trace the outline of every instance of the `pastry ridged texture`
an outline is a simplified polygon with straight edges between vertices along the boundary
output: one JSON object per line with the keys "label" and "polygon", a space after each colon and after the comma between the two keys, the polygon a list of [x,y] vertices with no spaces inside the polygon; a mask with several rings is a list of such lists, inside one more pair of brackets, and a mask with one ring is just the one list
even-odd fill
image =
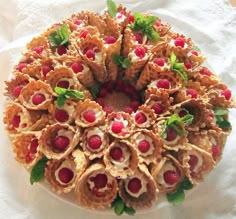
{"label": "pastry ridged texture", "polygon": [[[92,209],[105,208],[109,206],[119,193],[126,205],[135,208],[150,208],[159,195],[158,191],[165,193],[175,192],[182,180],[185,176],[194,184],[199,183],[221,158],[227,136],[230,134],[231,128],[220,128],[214,116],[214,110],[218,108],[231,108],[236,106],[235,101],[230,97],[227,85],[223,84],[217,76],[204,65],[205,56],[196,48],[192,39],[176,32],[172,31],[169,24],[163,22],[158,18],[153,27],[160,35],[160,39],[155,43],[140,31],[135,31],[129,26],[131,12],[120,5],[115,19],[111,17],[107,11],[102,14],[82,11],[59,23],[53,25],[40,35],[33,38],[27,45],[23,52],[23,56],[12,72],[12,78],[6,82],[5,95],[12,101],[6,108],[3,121],[9,134],[12,138],[13,149],[17,161],[27,168],[31,168],[41,157],[45,156],[49,159],[46,169],[46,178],[54,191],[60,193],[75,192],[77,204]],[[137,112],[145,113],[149,119],[145,125],[137,124],[135,111],[130,115],[124,112],[114,112],[108,115],[92,96],[89,89],[94,86],[100,85],[110,80],[114,81],[125,80],[136,88],[138,93],[142,93],[142,103]],[[194,116],[192,124],[180,124],[184,134],[175,143],[166,141],[162,135],[163,126],[174,113],[178,114],[181,109],[185,109]],[[112,187],[110,192],[97,197],[89,188],[87,178],[95,172],[107,173],[112,179]],[[69,84],[67,88],[74,89],[85,93],[84,100],[67,99],[63,108],[57,105],[58,94],[54,90],[62,80]],[[71,184],[60,186],[55,177],[55,171],[66,158],[73,163],[76,176]],[[134,177],[142,174],[148,184],[148,190],[138,198],[134,197],[127,192],[124,184],[129,177]],[[119,168],[111,160],[110,149],[115,145],[123,144],[130,152],[130,163],[125,169]],[[178,170],[178,181],[172,186],[158,183],[159,174],[166,162],[175,165]],[[69,34],[69,43],[58,47],[50,43],[48,36],[56,32],[63,24],[67,26]],[[92,130],[100,130],[103,137],[100,149],[93,151],[87,148],[87,133]],[[137,139],[140,135],[152,139],[154,146],[153,153],[146,156],[140,152]],[[54,139],[59,133],[63,134],[63,130],[70,134],[70,141],[66,148],[54,148]],[[34,159],[26,163],[30,142],[35,136],[40,140]],[[113,62],[113,54],[122,55],[132,61],[132,65],[125,69]],[[202,158],[202,166],[192,173],[190,164],[191,154],[196,154]],[[185,82],[177,70],[173,70],[174,66],[170,58],[175,53],[177,63],[181,63],[182,70],[187,74],[188,78]],[[112,131],[112,125],[115,120],[127,122],[126,126],[122,133]],[[45,100],[41,103],[35,105],[32,101],[32,95],[38,92],[45,94]],[[96,120],[89,118],[90,122],[82,118],[87,109],[96,110]],[[68,112],[68,118],[55,118],[59,110]],[[86,54],[89,49],[96,53],[94,59]],[[160,86],[157,84],[162,80],[168,80],[169,84]],[[228,113],[221,115],[222,120],[228,121]],[[146,52],[139,57],[137,50]],[[91,142],[98,148],[99,142]],[[217,153],[213,153],[213,145],[217,149]]]}

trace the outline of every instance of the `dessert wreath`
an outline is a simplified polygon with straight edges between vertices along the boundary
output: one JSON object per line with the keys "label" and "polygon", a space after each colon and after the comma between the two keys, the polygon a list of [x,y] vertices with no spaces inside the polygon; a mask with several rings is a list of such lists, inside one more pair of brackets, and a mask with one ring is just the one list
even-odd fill
{"label": "dessert wreath", "polygon": [[191,189],[204,179],[205,175],[212,170],[221,158],[226,140],[231,130],[231,125],[228,119],[228,109],[236,106],[231,96],[231,92],[214,73],[204,66],[205,57],[191,39],[170,29],[170,25],[161,21],[158,17],[149,14],[133,13],[122,6],[117,7],[113,1],[108,0],[108,10],[101,14],[90,12],[81,12],[52,26],[40,35],[33,38],[27,45],[22,58],[14,68],[11,79],[6,82],[6,94],[11,101],[6,108],[3,120],[11,140],[16,160],[31,172],[30,179],[31,184],[45,179],[55,193],[72,193],[79,206],[92,209],[101,209],[113,207],[117,215],[124,213],[134,214],[136,209],[150,208],[162,192],[167,195],[168,201],[176,205],[184,201],[184,190]]}

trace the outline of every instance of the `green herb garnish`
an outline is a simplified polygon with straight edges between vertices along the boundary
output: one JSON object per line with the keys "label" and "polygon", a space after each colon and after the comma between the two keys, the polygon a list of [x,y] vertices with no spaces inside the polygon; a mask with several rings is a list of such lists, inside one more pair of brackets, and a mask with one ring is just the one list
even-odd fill
{"label": "green herb garnish", "polygon": [[172,52],[170,58],[171,66],[171,70],[175,72],[181,77],[184,82],[187,82],[188,80],[188,76],[186,72],[184,70],[184,63],[182,63],[178,62],[176,55],[175,56],[174,52]]}
{"label": "green herb garnish", "polygon": [[185,177],[183,181],[181,183],[179,187],[175,192],[167,194],[167,198],[169,202],[176,206],[181,204],[184,200],[185,199],[185,195],[184,190],[189,190],[193,188],[193,184],[191,183],[187,177]]}
{"label": "green herb garnish", "polygon": [[48,159],[45,157],[44,157],[40,159],[34,166],[31,171],[30,176],[30,183],[33,184],[35,182],[41,181],[44,177],[45,168],[47,164]]}
{"label": "green herb garnish", "polygon": [[228,113],[228,109],[220,107],[217,107],[213,109],[216,120],[216,124],[221,128],[224,130],[226,130],[230,128],[231,128],[231,124],[225,117]]}
{"label": "green herb garnish", "polygon": [[94,85],[96,86],[91,87],[89,90],[93,98],[96,99],[99,93],[100,86],[98,85]]}
{"label": "green herb garnish", "polygon": [[132,64],[131,60],[128,58],[126,58],[118,54],[113,54],[112,58],[113,62],[119,66],[124,67],[122,68],[127,68],[131,66]]}
{"label": "green herb garnish", "polygon": [[111,0],[107,0],[107,2],[108,12],[111,17],[115,17],[117,13],[117,6],[115,2]]}
{"label": "green herb garnish", "polygon": [[68,27],[64,24],[59,28],[57,28],[55,32],[51,33],[48,37],[49,41],[52,46],[58,46],[63,45],[68,46],[69,42],[69,37],[70,35]]}
{"label": "green herb garnish", "polygon": [[154,16],[145,17],[145,16],[139,13],[134,13],[134,22],[130,24],[131,29],[135,31],[143,31],[141,32],[149,38],[147,39],[149,39],[155,42],[159,40],[160,38],[160,36],[158,32],[156,32],[153,26],[157,20],[158,18]]}
{"label": "green herb garnish", "polygon": [[122,215],[124,212],[128,214],[129,215],[134,215],[135,213],[135,209],[134,209],[131,207],[127,207],[123,201],[118,195],[115,200],[112,203],[111,207],[114,208],[115,213],[118,215]]}
{"label": "green herb garnish", "polygon": [[81,100],[84,99],[84,92],[77,91],[77,90],[61,88],[62,87],[55,87],[54,91],[58,94],[57,101],[57,105],[60,109],[61,108],[64,106],[66,100],[70,98],[79,99]]}
{"label": "green herb garnish", "polygon": [[194,45],[193,50],[200,52],[201,52],[200,48],[198,46]]}
{"label": "green herb garnish", "polygon": [[188,114],[182,117],[179,117],[177,114],[173,114],[171,117],[166,120],[163,126],[163,127],[162,131],[161,136],[164,140],[167,136],[166,132],[167,128],[172,128],[176,131],[178,135],[183,136],[184,132],[184,130],[183,125],[187,125],[191,124],[194,118],[194,116],[190,114]]}

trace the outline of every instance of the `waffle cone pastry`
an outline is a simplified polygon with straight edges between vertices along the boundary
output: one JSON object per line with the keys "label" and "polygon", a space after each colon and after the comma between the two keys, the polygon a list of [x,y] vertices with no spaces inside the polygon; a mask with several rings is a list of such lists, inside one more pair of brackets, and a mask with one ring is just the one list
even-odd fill
{"label": "waffle cone pastry", "polygon": [[[204,55],[190,37],[173,31],[168,23],[149,13],[132,12],[121,5],[117,5],[111,0],[107,0],[107,9],[101,13],[83,11],[52,25],[43,32],[32,39],[26,46],[19,61],[14,66],[4,91],[8,101],[2,118],[11,141],[16,160],[31,172],[30,183],[39,182],[45,175],[47,185],[56,193],[69,193],[66,198],[76,197],[76,200],[68,200],[83,207],[95,210],[112,207],[117,214],[127,213],[132,215],[136,210],[151,208],[156,200],[162,200],[161,196],[166,195],[169,202],[180,203],[184,196],[183,192],[197,184],[208,174],[221,159],[227,138],[232,130],[229,108],[235,108],[236,104],[231,91],[207,66]],[[178,194],[182,195],[180,200]]]}
{"label": "waffle cone pastry", "polygon": [[42,153],[38,150],[38,144],[39,132],[32,132],[28,131],[17,135],[13,142],[13,150],[15,154],[15,158],[17,162],[23,166],[28,169],[35,165],[36,162],[42,157]]}
{"label": "waffle cone pastry", "polygon": [[99,127],[92,127],[85,129],[84,133],[83,133],[81,146],[83,147],[83,150],[86,156],[91,160],[95,159],[96,158],[101,158],[104,154],[104,150],[108,147],[109,143],[109,137],[105,131],[105,127],[103,126]]}
{"label": "waffle cone pastry", "polygon": [[84,127],[89,127],[94,126],[99,124],[103,124],[105,119],[105,115],[100,105],[93,101],[87,100],[83,101],[85,102],[78,102],[77,106],[76,107],[74,115],[75,119],[75,123],[79,126]]}
{"label": "waffle cone pastry", "polygon": [[[156,194],[158,191],[155,184],[154,180],[145,165],[139,165],[134,174],[130,176],[126,179],[119,182],[119,193],[125,204],[129,207],[131,207],[137,209],[144,209],[153,205],[153,203],[156,199]],[[134,186],[138,183],[139,187],[137,188]]]}
{"label": "waffle cone pastry", "polygon": [[111,205],[112,201],[116,198],[118,187],[116,179],[109,174],[105,169],[104,165],[102,164],[96,163],[92,165],[82,174],[76,185],[75,191],[76,197],[77,200],[80,205],[86,208],[93,209],[102,209],[107,207]]}
{"label": "waffle cone pastry", "polygon": [[139,162],[147,164],[154,163],[160,159],[161,159],[162,146],[162,142],[159,136],[156,135],[151,131],[144,129],[140,129],[130,138],[132,139],[131,141],[133,145],[136,149],[139,155]]}
{"label": "waffle cone pastry", "polygon": [[189,150],[184,151],[180,152],[180,158],[182,161],[182,165],[189,179],[193,184],[197,184],[201,182],[204,178],[205,175],[214,168],[215,164],[215,163],[211,155],[211,154],[200,148],[193,145],[190,145],[190,146]]}
{"label": "waffle cone pastry", "polygon": [[[177,159],[170,155],[166,155],[160,160],[159,161],[157,165],[152,165],[151,169],[151,173],[154,180],[155,180],[156,184],[157,187],[160,192],[165,192],[170,193],[177,190],[178,187],[184,177],[184,170],[180,163]],[[176,176],[174,179],[170,177],[170,175],[174,175]]]}
{"label": "waffle cone pastry", "polygon": [[48,126],[42,131],[42,135],[40,136],[39,143],[40,144],[39,149],[48,159],[54,159],[59,160],[64,157],[68,155],[76,147],[79,142],[80,134],[79,130],[74,129],[73,127],[65,124],[64,125],[57,123],[56,122],[55,124]]}
{"label": "waffle cone pastry", "polygon": [[106,170],[112,175],[115,177],[124,178],[133,174],[137,167],[139,160],[138,162],[138,157],[137,150],[133,147],[131,143],[125,140],[120,140],[122,141],[116,141],[111,144],[106,150],[104,154],[104,162],[106,166]]}

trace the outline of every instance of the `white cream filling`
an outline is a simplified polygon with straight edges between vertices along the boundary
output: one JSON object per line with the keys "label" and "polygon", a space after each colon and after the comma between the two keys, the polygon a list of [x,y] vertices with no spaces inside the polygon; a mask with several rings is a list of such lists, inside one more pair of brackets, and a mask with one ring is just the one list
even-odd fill
{"label": "white cream filling", "polygon": [[157,179],[157,183],[161,185],[164,185],[166,187],[173,187],[176,183],[172,185],[169,184],[165,182],[164,175],[165,172],[169,171],[173,171],[177,172],[177,170],[175,166],[169,161],[167,161],[167,163],[166,161],[158,174]]}
{"label": "white cream filling", "polygon": [[[34,106],[36,105],[34,103],[33,105],[32,98],[34,95],[39,93],[44,95],[45,97],[45,101],[49,99],[50,98],[48,93],[43,89],[42,88],[39,90],[34,91],[34,92],[31,96],[29,100],[29,103]],[[42,104],[44,101],[41,103]]]}
{"label": "white cream filling", "polygon": [[[175,39],[171,39],[169,43],[170,46],[172,47],[176,47],[174,41],[175,43]],[[184,47],[180,47],[180,48],[185,49],[189,46],[188,45],[185,41]],[[178,45],[178,47],[179,47],[179,46]]]}
{"label": "white cream filling", "polygon": [[[14,127],[15,130],[19,132],[22,130],[23,130],[27,129],[29,124],[28,125],[28,120],[27,116],[24,115],[23,112],[21,112],[17,114],[18,117],[19,115],[20,119],[19,127],[17,128]],[[24,127],[21,126],[24,124],[26,124],[26,126]]]}
{"label": "white cream filling", "polygon": [[102,61],[102,52],[95,52],[95,60],[94,61],[98,62],[96,63],[101,63]]}
{"label": "white cream filling", "polygon": [[[109,175],[106,174],[107,177],[107,182],[106,186],[102,188],[98,188],[98,191],[103,193],[106,192],[106,191],[111,189],[112,188],[108,187],[109,184],[112,185],[113,178]],[[96,173],[98,172],[94,173],[91,175],[89,177],[87,181],[90,189],[92,191],[95,186],[95,185],[94,181],[90,180],[95,177],[96,177],[96,175],[100,174],[104,174],[106,173]]]}
{"label": "white cream filling", "polygon": [[65,160],[65,162],[64,160],[55,172],[55,177],[58,182],[62,185],[67,185],[75,178],[75,174],[74,174],[72,180],[71,178],[70,182],[66,183],[62,182],[59,177],[59,171],[63,168],[67,168],[73,171],[73,173],[75,173],[75,168],[74,163],[68,160]]}
{"label": "white cream filling", "polygon": [[[132,177],[131,179],[131,177],[125,180],[125,188],[126,190],[129,194],[130,195],[137,198],[144,193],[147,192],[147,181],[144,179],[143,174],[142,174],[139,172],[137,172],[134,177]],[[141,189],[136,193],[131,192],[128,188],[129,181],[133,179],[132,178],[136,178],[140,179],[141,183]]]}
{"label": "white cream filling", "polygon": [[143,140],[145,140],[149,142],[150,146],[149,150],[145,153],[143,153],[139,150],[137,150],[140,155],[144,157],[148,156],[149,155],[153,154],[154,148],[153,141],[150,137],[146,135],[141,134],[137,136],[136,139],[136,145],[138,146],[139,143]]}
{"label": "white cream filling", "polygon": [[145,52],[145,56],[142,58],[141,58],[135,54],[134,50],[131,50],[133,51],[129,53],[129,59],[130,57],[132,62],[133,62],[141,60],[146,59],[148,58],[148,54],[149,53]]}
{"label": "white cream filling", "polygon": [[181,138],[178,134],[175,139],[171,141],[166,141],[168,140],[164,139],[165,144],[170,145],[176,145],[180,138]]}
{"label": "white cream filling", "polygon": [[57,132],[57,136],[62,136],[66,137],[70,140],[70,144],[73,139],[74,135],[74,133],[72,131],[64,129],[62,129]]}
{"label": "white cream filling", "polygon": [[120,13],[119,11],[116,15],[116,17],[115,17],[117,22],[120,23],[122,23],[126,18],[126,16],[125,15]]}
{"label": "white cream filling", "polygon": [[146,121],[140,124],[139,124],[135,121],[138,126],[145,126],[149,124],[150,124],[151,120],[151,116],[149,114],[142,111],[137,111],[134,116],[134,118],[136,114],[140,112],[144,114],[146,118]]}
{"label": "white cream filling", "polygon": [[83,64],[82,63],[83,69],[82,71],[77,73],[78,74],[84,74],[88,72],[90,70],[89,67]]}
{"label": "white cream filling", "polygon": [[94,152],[99,151],[104,148],[104,143],[103,145],[104,141],[104,134],[99,128],[95,127],[94,128],[88,131],[87,135],[87,139],[89,139],[91,136],[96,135],[100,137],[102,142],[101,146],[97,149],[94,149],[90,148],[88,144],[87,143],[87,147],[89,150]]}
{"label": "white cream filling", "polygon": [[198,168],[201,168],[203,164],[203,158],[202,157],[198,152],[194,151],[190,151],[188,154],[189,156],[192,155],[196,156],[198,158],[198,162],[197,163],[192,170],[192,172],[196,172],[200,169]]}
{"label": "white cream filling", "polygon": [[128,125],[128,121],[121,116],[120,118],[114,118],[114,121],[118,121],[123,123],[125,129]]}
{"label": "white cream filling", "polygon": [[217,142],[215,138],[211,136],[210,139],[210,141],[212,145],[216,145],[217,147]]}
{"label": "white cream filling", "polygon": [[122,169],[129,166],[130,162],[131,153],[128,148],[127,146],[121,145],[116,145],[113,147],[118,147],[122,150],[123,154],[124,160],[120,161],[122,162],[114,160],[111,157],[111,163],[117,167],[117,168]]}
{"label": "white cream filling", "polygon": [[81,113],[81,121],[86,122],[84,123],[88,123],[88,122],[83,116],[84,112],[89,111],[87,110],[91,110],[95,112],[95,117],[96,117],[95,121],[101,116],[102,112],[101,112],[97,109],[95,108],[89,107],[87,108],[83,111]]}
{"label": "white cream filling", "polygon": [[74,105],[67,102],[66,102],[64,106],[63,105],[63,109],[67,112],[69,116],[72,116],[75,110],[75,106]]}

